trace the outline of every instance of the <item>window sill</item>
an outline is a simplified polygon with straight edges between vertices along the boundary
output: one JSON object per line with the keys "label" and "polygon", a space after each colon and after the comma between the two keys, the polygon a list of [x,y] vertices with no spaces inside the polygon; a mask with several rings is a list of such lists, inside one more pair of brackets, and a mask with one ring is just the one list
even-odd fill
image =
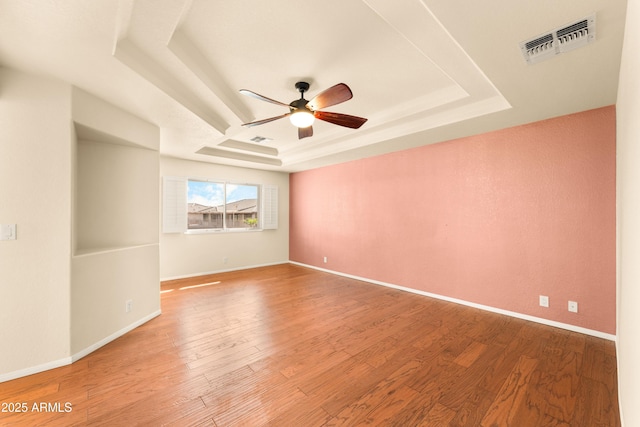
{"label": "window sill", "polygon": [[260,232],[264,230],[261,228],[238,228],[234,229],[191,229],[184,232],[184,234],[190,235],[191,234],[195,235],[202,234],[216,234],[239,233],[249,233]]}

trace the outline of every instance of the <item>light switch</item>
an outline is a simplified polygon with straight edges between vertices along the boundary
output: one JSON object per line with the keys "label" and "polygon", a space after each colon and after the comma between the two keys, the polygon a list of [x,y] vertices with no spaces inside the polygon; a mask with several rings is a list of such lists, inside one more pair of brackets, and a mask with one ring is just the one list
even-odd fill
{"label": "light switch", "polygon": [[16,231],[17,225],[15,224],[0,224],[0,240],[16,240]]}

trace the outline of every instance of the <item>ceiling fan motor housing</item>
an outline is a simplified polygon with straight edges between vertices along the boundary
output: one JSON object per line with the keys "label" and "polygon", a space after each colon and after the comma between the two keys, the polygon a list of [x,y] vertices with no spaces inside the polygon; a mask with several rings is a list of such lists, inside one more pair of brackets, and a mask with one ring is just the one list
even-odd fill
{"label": "ceiling fan motor housing", "polygon": [[310,111],[311,111],[307,106],[308,102],[310,102],[303,98],[301,98],[290,103],[289,105],[291,109],[291,111],[295,111],[301,109],[305,109],[305,108]]}
{"label": "ceiling fan motor housing", "polygon": [[289,105],[292,113],[299,112],[310,113],[314,113],[307,105],[309,101],[304,98],[304,93],[309,89],[310,85],[309,83],[300,81],[295,84],[296,89],[300,92],[301,96],[300,99],[292,101]]}

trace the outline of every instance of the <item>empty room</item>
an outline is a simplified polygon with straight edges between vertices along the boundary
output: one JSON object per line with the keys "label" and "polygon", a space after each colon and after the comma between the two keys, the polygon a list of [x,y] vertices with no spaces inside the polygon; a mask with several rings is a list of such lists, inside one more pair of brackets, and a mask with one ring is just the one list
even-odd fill
{"label": "empty room", "polygon": [[640,3],[634,0],[505,1],[367,0],[340,2],[161,0],[1,0],[0,11],[0,426],[357,426],[640,426],[640,215],[640,29]]}

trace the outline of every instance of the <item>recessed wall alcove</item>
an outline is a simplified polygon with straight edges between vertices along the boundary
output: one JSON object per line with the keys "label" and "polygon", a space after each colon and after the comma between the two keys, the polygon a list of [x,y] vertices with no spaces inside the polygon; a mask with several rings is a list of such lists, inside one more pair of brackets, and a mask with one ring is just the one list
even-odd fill
{"label": "recessed wall alcove", "polygon": [[74,88],[72,99],[73,140],[72,155],[72,235],[71,284],[71,353],[75,359],[79,358],[159,314],[159,129],[152,125],[80,90]]}
{"label": "recessed wall alcove", "polygon": [[151,149],[133,144],[125,144],[116,139],[90,131],[86,127],[76,124],[75,128],[77,137],[75,171],[75,230],[74,249],[75,255],[81,255],[104,251],[158,243],[157,217],[158,189],[158,152]]}

